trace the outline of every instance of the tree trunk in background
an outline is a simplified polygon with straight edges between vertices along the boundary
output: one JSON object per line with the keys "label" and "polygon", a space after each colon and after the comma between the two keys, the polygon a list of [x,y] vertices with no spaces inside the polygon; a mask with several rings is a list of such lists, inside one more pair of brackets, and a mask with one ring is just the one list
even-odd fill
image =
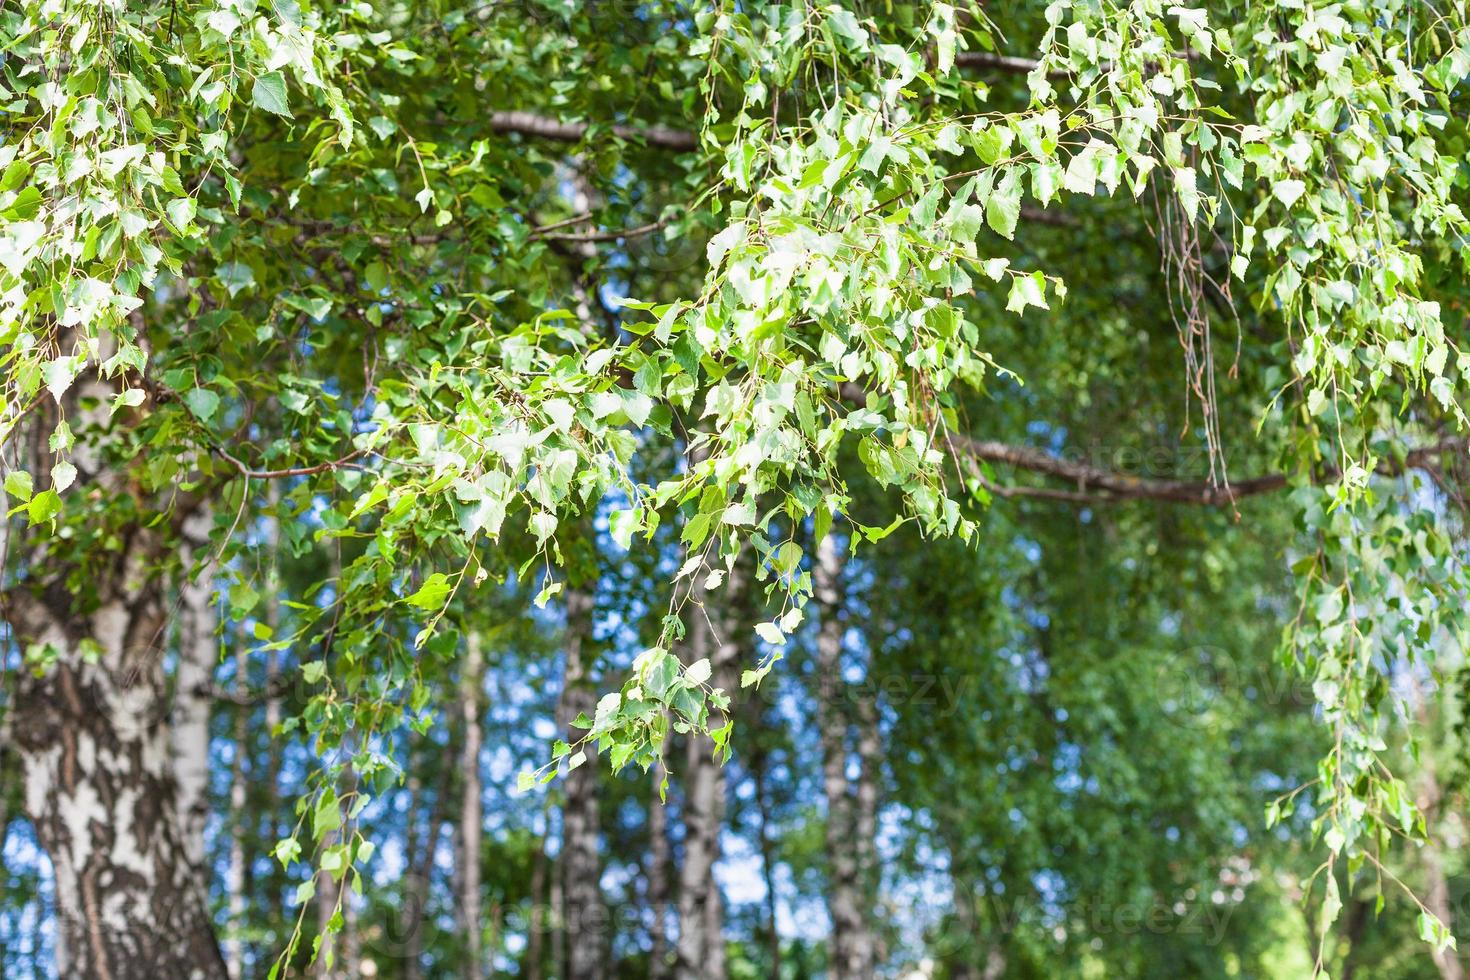
{"label": "tree trunk in background", "polygon": [[943,942],[944,952],[948,955],[950,947],[956,947],[953,957],[946,955],[942,961],[949,980],[976,980],[980,975],[975,965],[983,935],[975,911],[975,899],[974,888],[964,873],[960,858],[956,854],[955,848],[950,845],[949,871],[952,895],[951,904],[955,942]]}
{"label": "tree trunk in background", "polygon": [[[30,939],[29,949],[32,968],[32,980],[50,980],[42,971],[43,958],[41,954],[45,940],[43,932],[47,918],[43,913],[35,916]],[[63,948],[64,938],[58,934],[55,939],[55,944],[58,951]]]}
{"label": "tree trunk in background", "polygon": [[882,746],[876,697],[879,689],[872,672],[871,652],[863,644],[866,657],[864,682],[860,691],[854,691],[857,728],[857,753],[860,767],[856,782],[853,845],[857,872],[857,889],[861,904],[863,927],[855,937],[854,952],[860,976],[867,977],[874,975],[879,961],[875,915],[881,875],[876,853],[877,819],[882,759]]}
{"label": "tree trunk in background", "polygon": [[[1442,816],[1441,809],[1443,793],[1438,779],[1434,757],[1426,751],[1419,759],[1419,780],[1415,802],[1425,821],[1428,838],[1420,849],[1420,860],[1425,875],[1426,893],[1423,897],[1424,904],[1453,935],[1455,930],[1454,909],[1444,871],[1442,856],[1438,842],[1437,826]],[[1429,734],[1436,730],[1435,719],[1431,714],[1428,695],[1418,678],[1411,678],[1411,697],[1419,727]],[[1447,947],[1444,951],[1432,950],[1431,954],[1442,980],[1464,980],[1465,972],[1457,950]]]}
{"label": "tree trunk in background", "polygon": [[[410,812],[409,826],[410,846],[405,855],[407,878],[402,913],[403,940],[405,961],[404,976],[410,980],[417,980],[422,977],[421,961],[424,948],[423,937],[424,923],[428,921],[427,910],[429,891],[441,826],[445,818],[453,765],[441,762],[438,781],[426,826],[420,842],[415,827],[414,818],[417,808]],[[414,843],[420,844],[415,854]]]}
{"label": "tree trunk in background", "polygon": [[[241,934],[245,925],[246,911],[247,856],[246,851],[247,783],[244,763],[249,751],[248,723],[249,708],[241,706],[236,708],[234,735],[235,750],[231,768],[230,813],[231,842],[227,882],[229,930],[224,946],[227,967],[232,978],[242,980],[244,973],[244,942]],[[243,700],[248,694],[248,673],[247,643],[243,635],[237,639],[235,692]]]}
{"label": "tree trunk in background", "polygon": [[423,801],[422,785],[411,749],[406,754],[405,767],[408,798],[408,806],[405,823],[404,852],[405,868],[403,897],[399,910],[399,940],[403,944],[404,960],[403,975],[408,980],[418,980],[420,970],[412,939],[417,923],[421,891],[418,887],[416,858],[419,850],[419,835],[418,814]]}
{"label": "tree trunk in background", "polygon": [[[951,828],[959,828],[964,821],[963,807],[954,804],[934,812],[934,820],[943,829],[940,834],[948,854],[948,873],[952,888],[953,935],[944,940],[944,967],[955,980],[996,980],[1005,973],[1010,926],[1006,896],[992,895],[988,888],[977,890],[977,883],[985,879],[984,873],[970,863],[971,857],[960,837]],[[980,895],[982,891],[990,899],[982,905]]]}
{"label": "tree trunk in background", "polygon": [[[564,778],[563,837],[559,864],[563,906],[562,929],[566,938],[566,980],[601,980],[606,974],[606,962],[609,946],[606,932],[609,922],[600,887],[601,867],[599,852],[598,761],[590,752],[588,760]],[[559,731],[570,734],[569,742],[579,735],[570,725],[580,712],[594,713],[596,697],[588,676],[593,603],[591,594],[581,588],[569,588],[566,593],[565,678],[556,713]]]}
{"label": "tree trunk in background", "polygon": [[[714,757],[714,743],[706,736],[688,738],[684,778],[684,854],[680,867],[678,977],[722,980],[726,975],[722,897],[713,869],[719,859],[726,804],[726,781],[723,768]],[[741,587],[738,565],[718,600],[722,604],[713,610],[705,606],[711,595],[700,586],[695,597],[699,605],[692,617],[687,650],[689,664],[708,657],[711,665],[711,685],[728,691],[738,690],[740,650],[731,628],[730,617],[723,614],[723,604],[734,601]]]}
{"label": "tree trunk in background", "polygon": [[[1425,904],[1452,933],[1455,927],[1454,910],[1445,876],[1439,847],[1432,839],[1421,849],[1421,859],[1426,874],[1427,892],[1424,898]],[[1450,947],[1442,951],[1432,950],[1432,957],[1443,980],[1464,980],[1465,972],[1456,948]]]}
{"label": "tree trunk in background", "polygon": [[[264,782],[266,795],[263,816],[263,840],[268,849],[281,837],[279,778],[283,740],[274,734],[283,720],[283,706],[280,692],[281,650],[267,649],[265,682],[267,694],[264,713],[267,742]],[[267,501],[271,513],[266,522],[266,546],[269,562],[263,604],[264,621],[274,640],[279,632],[282,588],[280,573],[280,522],[275,513],[281,499],[277,481],[271,481],[267,488]],[[278,862],[272,861],[267,903],[271,924],[278,938],[284,938],[281,931],[286,923],[283,895],[285,882],[284,873]]]}
{"label": "tree trunk in background", "polygon": [[[10,755],[6,747],[8,740],[4,725],[0,722],[0,856],[4,855],[11,817],[9,787],[18,786],[13,773]],[[8,936],[0,936],[0,966],[7,962],[8,949],[5,945],[5,940],[12,937]],[[0,555],[4,555],[4,539],[0,536]],[[0,869],[4,869],[3,858],[0,858]]]}
{"label": "tree trunk in background", "polygon": [[546,836],[544,831],[533,858],[530,888],[530,911],[528,927],[527,948],[522,973],[528,980],[540,980],[544,953],[544,942],[547,926],[545,911],[547,905],[546,888],[547,869]]}
{"label": "tree trunk in background", "polygon": [[[361,974],[361,936],[358,926],[358,908],[354,900],[355,894],[349,886],[349,879],[345,878],[341,885],[344,890],[342,906],[343,922],[340,959],[337,968],[337,975],[344,980],[356,980]],[[344,812],[344,823],[347,818]]]}
{"label": "tree trunk in background", "polygon": [[649,975],[650,980],[666,980],[671,975],[668,936],[668,923],[671,861],[666,804],[660,797],[660,787],[667,776],[666,768],[660,760],[652,769],[651,794],[648,813],[649,853],[646,873],[647,885],[646,894],[652,917],[650,929],[651,949]]}
{"label": "tree trunk in background", "polygon": [[96,610],[79,610],[59,580],[37,597],[23,588],[8,591],[5,613],[21,645],[48,644],[57,656],[41,677],[19,671],[10,720],[26,788],[25,809],[54,870],[60,976],[136,980],[170,977],[211,980],[227,975],[212,929],[205,893],[186,852],[187,842],[179,822],[160,641],[165,625],[161,590],[152,570],[159,546],[149,531],[135,529],[109,567],[96,569],[92,583],[99,601]]}
{"label": "tree trunk in background", "polygon": [[835,536],[829,534],[819,543],[813,575],[814,593],[820,619],[817,639],[818,713],[827,814],[825,837],[829,871],[828,907],[832,925],[829,947],[829,976],[834,980],[864,980],[872,974],[864,955],[871,948],[866,933],[867,916],[862,897],[857,841],[857,814],[848,784],[848,735],[850,722],[846,702],[848,687],[843,676],[843,654],[845,627],[843,621],[845,556],[840,552]]}
{"label": "tree trunk in background", "polygon": [[1362,899],[1349,899],[1346,912],[1342,917],[1342,936],[1347,945],[1347,950],[1342,959],[1338,980],[1353,980],[1356,975],[1365,931],[1368,925],[1372,903]]}
{"label": "tree trunk in background", "polygon": [[[345,881],[338,883],[329,872],[319,871],[316,878],[317,936],[320,944],[314,965],[315,975],[320,980],[331,980],[343,976],[342,965],[342,954],[345,946],[344,931],[328,936],[329,925],[338,912],[338,904],[340,900],[345,910],[347,896],[344,892]],[[341,841],[341,831],[330,831],[322,841],[323,848],[336,846]]]}
{"label": "tree trunk in background", "polygon": [[777,926],[777,903],[773,841],[770,832],[772,822],[769,795],[766,780],[770,754],[762,748],[752,760],[755,799],[759,815],[758,831],[765,895],[766,935],[768,946],[770,980],[780,980],[781,964],[780,936]]}
{"label": "tree trunk in background", "polygon": [[567,937],[564,925],[565,908],[562,875],[564,853],[560,853],[553,862],[550,886],[549,906],[551,911],[551,927],[549,931],[551,943],[552,976],[559,980],[567,975],[567,958],[566,953]]}
{"label": "tree trunk in background", "polygon": [[[1419,850],[1420,860],[1425,876],[1426,891],[1423,897],[1424,905],[1453,933],[1455,928],[1455,912],[1444,870],[1442,856],[1436,837],[1442,794],[1433,762],[1426,751],[1421,757],[1419,790],[1417,794],[1416,805],[1424,816],[1429,832],[1428,838]],[[1465,971],[1456,948],[1447,948],[1442,951],[1432,949],[1431,954],[1442,980],[1465,980]],[[1427,726],[1429,722],[1421,702],[1420,717],[1421,723]]]}
{"label": "tree trunk in background", "polygon": [[483,679],[484,662],[479,636],[472,632],[467,635],[466,657],[461,678],[460,709],[465,735],[460,769],[463,781],[460,821],[460,876],[459,915],[464,935],[466,953],[465,980],[480,980],[484,977],[481,943],[482,928],[480,866],[482,822],[483,818],[480,763],[482,737],[481,716],[481,686]]}

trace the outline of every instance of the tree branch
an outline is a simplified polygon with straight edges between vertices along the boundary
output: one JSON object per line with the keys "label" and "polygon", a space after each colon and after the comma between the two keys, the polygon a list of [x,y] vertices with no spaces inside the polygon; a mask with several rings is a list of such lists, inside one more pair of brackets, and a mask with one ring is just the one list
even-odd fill
{"label": "tree branch", "polygon": [[1034,496],[1080,503],[1104,502],[1127,499],[1149,499],[1209,506],[1228,506],[1241,498],[1274,491],[1287,486],[1287,476],[1281,473],[1269,474],[1231,483],[1228,487],[1211,482],[1137,477],[1065,459],[1035,448],[972,438],[958,433],[950,433],[944,438],[954,455],[974,460],[1006,464],[1076,484],[1077,491],[1065,491],[1036,487],[1002,487],[991,485],[987,488],[1001,496]]}
{"label": "tree branch", "polygon": [[[526,111],[500,111],[492,113],[490,125],[494,131],[502,133],[516,133],[527,136],[567,142],[581,142],[586,136],[592,125],[582,122],[568,122]],[[683,151],[694,150],[697,146],[697,135],[691,131],[676,129],[660,125],[637,127],[622,125],[613,125],[607,128],[619,138],[635,141],[641,141],[650,146]]]}
{"label": "tree branch", "polygon": [[[982,68],[1018,74],[1027,74],[1034,70],[1039,64],[1036,60],[981,51],[963,51],[955,54],[955,66],[963,68]],[[1054,76],[1067,74],[1063,71],[1053,70],[1050,74]]]}
{"label": "tree branch", "polygon": [[[1023,485],[998,485],[981,476],[986,489],[1001,497],[1030,497],[1085,504],[1144,499],[1212,507],[1232,506],[1238,500],[1283,489],[1290,483],[1288,473],[1268,473],[1222,485],[1213,481],[1139,477],[1073,461],[1033,447],[972,438],[964,434],[948,432],[943,440],[956,459],[1004,464],[1074,484],[1076,489]],[[1410,470],[1434,471],[1432,465],[1445,455],[1466,452],[1470,445],[1470,438],[1459,437],[1408,450],[1400,460],[1384,459],[1375,471],[1383,476],[1398,476]],[[856,383],[846,382],[838,387],[842,400],[865,406],[869,393]],[[1334,467],[1324,470],[1318,479],[1331,479],[1340,475]]]}
{"label": "tree branch", "polygon": [[[945,440],[953,453],[974,460],[1003,463],[1077,484],[1077,491],[1027,486],[997,486],[985,480],[988,489],[1000,496],[1030,496],[1086,504],[1135,499],[1147,499],[1212,507],[1230,506],[1240,499],[1285,489],[1289,481],[1287,473],[1270,473],[1224,484],[1206,480],[1185,480],[1136,477],[1068,460],[1034,448],[971,438],[950,432]],[[1401,461],[1384,459],[1375,470],[1381,476],[1399,476],[1412,469],[1433,472],[1433,465],[1443,455],[1466,452],[1468,439],[1458,438],[1408,450]],[[1331,479],[1341,475],[1334,467],[1323,471],[1320,479]]]}

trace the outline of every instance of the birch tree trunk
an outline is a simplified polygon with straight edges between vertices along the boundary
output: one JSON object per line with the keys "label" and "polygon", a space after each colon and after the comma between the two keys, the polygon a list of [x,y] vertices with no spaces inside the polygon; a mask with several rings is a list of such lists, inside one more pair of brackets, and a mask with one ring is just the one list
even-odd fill
{"label": "birch tree trunk", "polygon": [[[342,968],[345,949],[349,943],[345,926],[346,910],[350,901],[350,893],[345,891],[346,882],[337,882],[329,872],[319,871],[316,876],[317,932],[320,945],[314,964],[315,976],[321,980],[333,980],[344,975]],[[341,830],[331,831],[321,842],[324,847],[336,846],[341,840]],[[329,933],[330,924],[339,914],[339,904],[344,923],[342,930],[334,934]]]}
{"label": "birch tree trunk", "polygon": [[854,698],[857,727],[857,751],[859,768],[856,781],[854,827],[851,845],[854,849],[862,927],[855,937],[853,947],[859,977],[874,977],[880,958],[875,921],[881,874],[876,852],[877,823],[882,759],[882,747],[877,698],[879,685],[873,683],[871,653],[864,643],[867,660],[865,664],[865,682]]}
{"label": "birch tree trunk", "polygon": [[209,513],[204,509],[185,522],[185,537],[192,542],[183,552],[183,567],[176,605],[177,664],[172,716],[170,725],[177,790],[177,802],[184,854],[203,883],[207,883],[204,833],[209,813],[210,723],[214,700],[212,682],[218,659],[218,615],[214,600],[214,568],[212,563],[193,571],[195,554],[207,548]]}
{"label": "birch tree trunk", "polygon": [[[5,725],[0,721],[0,855],[4,855],[11,817],[10,801],[11,797],[10,787],[14,786],[10,755],[6,747],[8,739]],[[0,937],[0,964],[6,963],[9,951],[5,943],[9,936]],[[3,554],[4,541],[0,539],[0,554]]]}
{"label": "birch tree trunk", "polygon": [[[723,980],[727,973],[723,931],[722,897],[713,869],[719,858],[726,803],[726,782],[724,772],[714,756],[714,743],[707,737],[688,738],[685,767],[683,820],[685,829],[683,861],[680,866],[678,961],[677,976],[681,979]],[[730,617],[704,607],[710,593],[702,591],[689,631],[688,656],[690,663],[709,657],[712,685],[729,691],[738,689],[739,647],[730,628]],[[721,604],[732,602],[742,586],[737,571],[732,571],[724,594],[719,596]]]}
{"label": "birch tree trunk", "polygon": [[482,738],[480,694],[484,664],[479,635],[471,631],[467,638],[467,651],[461,679],[460,707],[464,733],[461,769],[463,784],[460,820],[460,879],[459,914],[465,942],[467,960],[464,973],[466,980],[481,980],[484,976],[481,942],[482,928],[480,866],[482,823],[483,819],[480,762]]}
{"label": "birch tree trunk", "polygon": [[40,676],[20,671],[12,711],[13,737],[25,784],[25,810],[54,869],[61,977],[107,980],[151,980],[161,977],[207,980],[226,977],[225,965],[213,933],[205,896],[179,817],[177,788],[167,722],[167,694],[159,643],[165,627],[162,594],[153,569],[157,543],[148,531],[134,530],[107,570],[94,578],[96,606],[82,607],[59,580],[36,592],[14,587],[7,593],[6,616],[22,645],[49,645],[56,659]]}
{"label": "birch tree trunk", "polygon": [[769,960],[768,968],[770,980],[781,980],[781,954],[780,937],[777,925],[777,896],[776,889],[774,843],[771,834],[772,816],[767,781],[770,753],[763,749],[757,753],[752,762],[755,800],[759,816],[758,835],[765,895],[764,899],[766,920],[765,926]]}
{"label": "birch tree trunk", "polygon": [[831,533],[819,543],[813,577],[814,593],[820,618],[817,641],[817,662],[819,693],[818,722],[823,759],[823,778],[827,809],[825,840],[829,870],[828,907],[832,925],[829,949],[829,974],[832,980],[867,980],[871,973],[865,911],[860,884],[859,852],[856,843],[858,816],[850,790],[848,774],[848,738],[850,723],[846,702],[847,686],[842,673],[845,627],[842,617],[845,595],[844,583],[845,559]]}
{"label": "birch tree trunk", "polygon": [[[285,741],[275,735],[284,718],[281,692],[281,651],[272,644],[266,652],[265,683],[266,695],[264,719],[268,740],[264,769],[265,801],[263,817],[263,839],[270,848],[283,835],[279,819],[281,798],[279,789],[282,747]],[[280,571],[280,522],[276,512],[280,504],[279,485],[273,481],[267,487],[268,516],[265,546],[269,556],[268,573],[263,601],[265,622],[273,639],[279,635],[282,586]],[[280,931],[285,923],[283,894],[284,883],[279,862],[272,862],[268,889],[267,908],[273,928]]]}
{"label": "birch tree trunk", "polygon": [[[230,807],[231,842],[227,880],[229,932],[225,942],[226,965],[232,980],[244,980],[244,942],[241,934],[245,924],[247,868],[246,836],[247,804],[247,779],[244,762],[249,752],[248,723],[248,708],[241,706],[236,709],[234,733],[235,753],[231,768]],[[242,636],[237,642],[235,687],[237,695],[243,700],[248,693],[246,644]]]}
{"label": "birch tree trunk", "polygon": [[[169,532],[188,519],[192,495],[180,493],[165,522],[154,500],[138,499],[139,519],[107,528],[101,544],[80,559],[66,555],[66,543],[10,529],[0,578],[0,610],[21,649],[42,654],[36,670],[18,670],[8,715],[24,788],[23,807],[53,868],[58,976],[102,980],[225,980],[226,970],[212,927],[191,835],[180,819],[175,747],[169,736],[169,703],[162,642],[169,631],[161,567],[173,546]],[[96,449],[113,426],[108,408],[117,386],[89,371],[71,386],[62,400],[72,429],[79,437],[72,454],[78,492],[117,497],[137,493],[126,474]],[[63,409],[54,403],[41,403],[10,438],[12,459],[34,473],[49,472],[51,457],[45,438]]]}
{"label": "birch tree trunk", "polygon": [[653,766],[648,818],[649,850],[646,874],[647,882],[647,898],[652,918],[650,929],[651,946],[649,976],[651,980],[666,980],[671,975],[668,936],[668,918],[670,903],[670,848],[667,813],[664,801],[660,797],[660,788],[668,774],[661,760]]}
{"label": "birch tree trunk", "polygon": [[404,881],[404,894],[399,911],[399,929],[404,951],[403,975],[408,980],[416,980],[421,974],[414,937],[426,887],[419,887],[417,859],[420,841],[418,815],[423,799],[423,787],[410,749],[406,761],[408,804],[405,829],[404,854],[406,865]]}
{"label": "birch tree trunk", "polygon": [[[1445,926],[1453,932],[1455,923],[1454,909],[1443,867],[1442,857],[1438,846],[1432,840],[1422,848],[1421,858],[1426,878],[1427,892],[1424,898],[1425,904]],[[1465,980],[1465,971],[1458,952],[1454,947],[1448,947],[1443,950],[1431,950],[1432,958],[1443,980]],[[1426,782],[1433,785],[1432,792],[1437,794],[1438,787],[1431,772]]]}
{"label": "birch tree trunk", "polygon": [[[601,866],[599,853],[598,774],[597,759],[592,758],[565,777],[562,850],[559,856],[567,980],[602,980],[606,973],[608,918],[600,886]],[[591,594],[581,588],[569,588],[566,593],[565,678],[557,709],[558,728],[566,733],[580,712],[593,713],[596,699],[588,674],[593,603]]]}
{"label": "birch tree trunk", "polygon": [[566,932],[564,925],[565,906],[562,871],[564,854],[558,854],[553,863],[550,887],[550,905],[552,920],[550,931],[552,971],[552,976],[558,980],[567,975]]}
{"label": "birch tree trunk", "polygon": [[405,977],[415,980],[422,976],[421,963],[424,951],[424,934],[427,922],[431,921],[428,911],[431,885],[442,825],[449,816],[448,807],[453,764],[442,764],[429,813],[427,825],[418,841],[417,853],[411,850],[405,854],[408,878],[403,913],[405,964]]}
{"label": "birch tree trunk", "polygon": [[[1418,789],[1416,795],[1416,806],[1423,815],[1429,830],[1428,839],[1420,849],[1420,861],[1425,877],[1426,891],[1423,898],[1426,907],[1453,933],[1455,928],[1455,911],[1444,869],[1438,831],[1442,816],[1441,809],[1443,795],[1432,756],[1427,750],[1421,757]],[[1454,947],[1448,947],[1443,950],[1431,949],[1431,956],[1442,980],[1465,980],[1465,971],[1458,952]],[[1426,731],[1432,730],[1427,708],[1421,697],[1418,715],[1420,722]]]}
{"label": "birch tree trunk", "polygon": [[547,861],[545,833],[544,828],[533,858],[530,886],[530,903],[527,944],[527,949],[521,973],[529,980],[541,980],[547,920],[545,912],[547,904],[546,888],[547,870]]}

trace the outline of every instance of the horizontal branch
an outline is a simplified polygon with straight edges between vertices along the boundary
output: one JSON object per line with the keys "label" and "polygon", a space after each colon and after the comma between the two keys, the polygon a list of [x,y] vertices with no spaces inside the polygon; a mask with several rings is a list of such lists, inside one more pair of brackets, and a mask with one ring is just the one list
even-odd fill
{"label": "horizontal branch", "polygon": [[[1287,473],[1269,473],[1231,482],[1139,477],[1064,458],[1034,447],[977,439],[952,431],[943,438],[956,459],[1003,464],[1073,484],[1074,489],[1026,485],[998,485],[984,479],[986,488],[999,497],[1032,497],[1075,503],[1092,504],[1126,500],[1154,500],[1212,507],[1230,506],[1240,499],[1281,490],[1289,485]],[[1468,451],[1470,438],[1449,438],[1432,445],[1410,449],[1400,460],[1383,460],[1375,472],[1385,476],[1398,476],[1409,470],[1429,469],[1444,456]],[[864,406],[870,394],[852,381],[839,385],[839,396],[845,401]],[[1323,473],[1324,479],[1336,478],[1339,474],[1334,468]]]}
{"label": "horizontal branch", "polygon": [[[1019,74],[1028,74],[1040,65],[1036,60],[981,51],[965,51],[956,53],[954,62],[958,68],[981,68]],[[1054,76],[1066,74],[1066,71],[1054,70],[1049,74]]]}
{"label": "horizontal branch", "polygon": [[1046,488],[987,487],[1001,497],[1028,495],[1081,503],[1105,502],[1111,500],[1148,499],[1208,506],[1228,506],[1241,498],[1279,490],[1287,486],[1287,476],[1282,473],[1268,474],[1224,485],[1210,480],[1180,480],[1137,477],[1070,460],[1030,447],[972,438],[952,432],[945,438],[954,455],[973,460],[1004,464],[1076,484],[1076,491],[1063,491]]}
{"label": "horizontal branch", "polygon": [[[584,122],[568,122],[526,111],[500,111],[492,113],[490,124],[494,131],[502,133],[515,133],[527,136],[565,142],[579,142],[584,139],[592,125]],[[619,138],[642,142],[650,146],[683,151],[696,149],[698,141],[695,132],[658,125],[636,127],[618,124],[606,127]]]}
{"label": "horizontal branch", "polygon": [[[1241,499],[1287,488],[1289,481],[1287,473],[1271,473],[1229,482],[1138,477],[1076,462],[1030,447],[976,439],[952,433],[945,438],[954,454],[975,460],[1005,464],[1076,484],[1076,490],[1021,486],[996,486],[987,481],[987,488],[1000,496],[1029,496],[1080,503],[1102,503],[1120,500],[1145,499],[1213,507],[1230,506]],[[1459,438],[1409,450],[1401,460],[1383,460],[1375,470],[1381,476],[1398,476],[1410,470],[1428,469],[1444,455],[1466,452],[1467,439]],[[1340,476],[1334,467],[1321,474],[1326,480]]]}
{"label": "horizontal branch", "polygon": [[[527,136],[566,142],[579,142],[586,137],[591,125],[585,122],[569,122],[535,112],[519,110],[506,110],[492,113],[490,120],[491,130],[502,133],[515,133]],[[698,147],[698,135],[693,131],[660,125],[638,126],[612,124],[608,129],[618,137],[668,149],[688,151]],[[1037,60],[982,51],[963,51],[955,54],[955,65],[960,68],[981,69],[1017,74],[1029,74],[1041,64]],[[1050,78],[1067,78],[1071,73],[1066,68],[1054,68],[1047,73]],[[1198,55],[1193,50],[1176,53],[1176,57],[1194,59]]]}

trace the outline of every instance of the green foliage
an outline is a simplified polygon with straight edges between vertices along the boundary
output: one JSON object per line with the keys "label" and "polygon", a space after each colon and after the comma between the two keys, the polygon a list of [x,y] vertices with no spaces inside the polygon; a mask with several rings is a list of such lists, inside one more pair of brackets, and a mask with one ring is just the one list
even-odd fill
{"label": "green foliage", "polygon": [[[1136,199],[1154,203],[1163,250],[1193,300],[1234,288],[1252,324],[1258,442],[1292,484],[1299,605],[1281,659],[1308,676],[1334,738],[1318,772],[1316,833],[1354,874],[1395,834],[1417,839],[1425,828],[1402,781],[1381,765],[1393,708],[1389,659],[1433,666],[1438,650],[1464,642],[1465,571],[1443,513],[1422,503],[1411,454],[1466,423],[1463,300],[1465,101],[1470,45],[1463,4],[1266,2],[1058,1],[996,24],[987,10],[950,5],[644,4],[633,14],[540,3],[532,22],[495,6],[24,3],[2,12],[7,136],[0,155],[0,343],[5,371],[3,437],[46,404],[51,466],[5,474],[8,505],[53,544],[46,558],[84,568],[124,524],[149,524],[182,486],[242,515],[279,519],[293,553],[324,546],[336,560],[265,649],[320,649],[299,668],[311,694],[286,727],[311,735],[326,762],[299,810],[318,865],[340,878],[364,855],[355,815],[396,773],[387,743],[403,724],[425,725],[430,675],[454,656],[453,614],[488,583],[535,581],[541,606],[581,576],[568,529],[604,517],[616,547],[636,551],[676,527],[680,559],[667,577],[667,613],[624,679],[524,786],[583,764],[595,744],[616,769],[659,761],[673,732],[707,732],[730,753],[729,694],[672,654],[697,582],[714,589],[749,554],[772,613],[744,627],[766,647],[741,684],[759,685],[800,629],[812,594],[808,547],[829,531],[874,544],[894,533],[976,540],[991,493],[959,445],[975,398],[1018,373],[1036,385],[1102,356],[1085,336],[1053,361],[996,341],[1000,319],[1037,331],[1068,300],[1076,257],[1025,246],[1029,226],[1060,207],[1104,216]],[[694,275],[640,274],[615,305],[589,285],[597,241],[563,229],[606,226],[625,253],[644,224],[664,247],[692,252]],[[961,61],[1010,37],[1039,53],[1023,90],[974,81]],[[572,153],[508,134],[501,107],[587,121]],[[115,501],[88,496],[79,447],[126,471],[137,493]],[[105,420],[68,419],[67,394],[94,381],[107,392]],[[1226,462],[1217,401],[1202,396],[1211,474]],[[264,589],[242,562],[227,601],[244,618]],[[215,532],[225,562],[246,553],[238,519]],[[852,502],[876,488],[891,492],[864,523]],[[1205,254],[1220,255],[1234,286],[1205,281]],[[335,789],[349,768],[365,788],[349,802]],[[660,148],[657,131],[692,120],[692,131]],[[256,496],[264,479],[284,481],[275,505]],[[288,866],[308,850],[288,841],[275,853]]]}

